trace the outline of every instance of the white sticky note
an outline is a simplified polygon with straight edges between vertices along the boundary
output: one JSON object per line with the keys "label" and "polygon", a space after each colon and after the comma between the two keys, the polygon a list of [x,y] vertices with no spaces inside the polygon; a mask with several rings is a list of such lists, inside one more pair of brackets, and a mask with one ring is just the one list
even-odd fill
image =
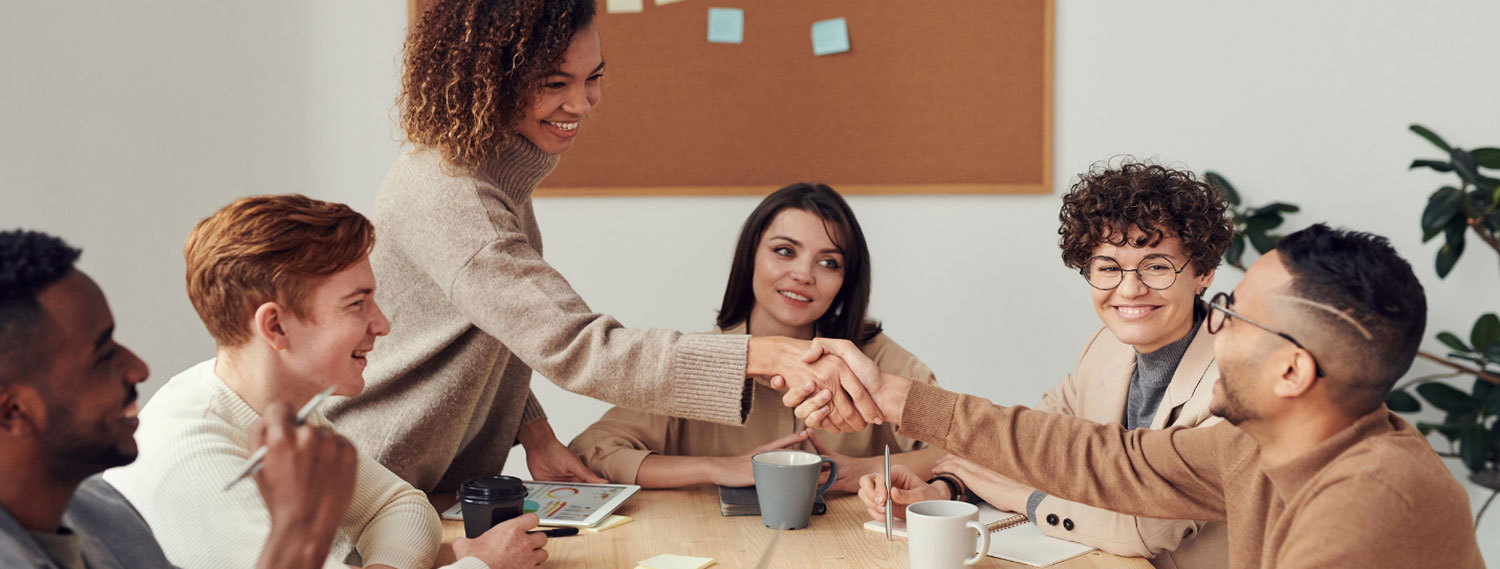
{"label": "white sticky note", "polygon": [[607,0],[606,9],[608,13],[639,13],[644,11],[644,0]]}
{"label": "white sticky note", "polygon": [[744,10],[735,8],[709,8],[708,15],[708,27],[707,34],[709,43],[724,43],[741,44],[743,40]]}
{"label": "white sticky note", "polygon": [[811,31],[814,55],[819,56],[850,51],[850,43],[847,28],[847,23],[843,17],[815,22],[812,26]]}
{"label": "white sticky note", "polygon": [[711,558],[694,557],[665,554],[638,562],[640,566],[650,569],[700,569],[712,565],[716,562]]}

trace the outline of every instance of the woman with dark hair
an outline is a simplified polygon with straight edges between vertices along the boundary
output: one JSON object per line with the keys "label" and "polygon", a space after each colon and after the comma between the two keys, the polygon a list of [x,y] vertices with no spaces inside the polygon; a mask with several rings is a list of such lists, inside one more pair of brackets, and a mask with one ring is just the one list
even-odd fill
{"label": "woman with dark hair", "polygon": [[[935,384],[933,373],[927,366],[882,333],[880,325],[866,317],[870,291],[870,257],[862,230],[846,202],[828,186],[800,183],[780,189],[764,199],[743,224],[714,334],[749,334],[753,337],[784,336],[807,340],[818,337],[850,340],[887,372]],[[795,417],[793,410],[780,405],[781,395],[766,382],[756,381],[752,411],[742,428],[615,408],[570,443],[588,467],[613,481],[651,488],[668,488],[710,483],[726,486],[754,485],[749,456],[761,451],[797,447],[833,458],[840,466],[834,489],[855,492],[860,475],[881,470],[885,445],[891,445],[894,461],[924,473],[941,453],[934,450],[915,452],[922,444],[896,435],[889,425],[856,432],[816,436]]]}
{"label": "woman with dark hair", "polygon": [[[1233,236],[1224,202],[1215,190],[1188,171],[1129,161],[1116,166],[1095,165],[1063,197],[1059,233],[1064,265],[1079,272],[1102,326],[1089,336],[1071,373],[1043,397],[1038,409],[1133,428],[1201,427],[1219,421],[1208,409],[1219,374],[1214,355],[1212,337],[1203,325],[1209,309],[1202,299]],[[950,454],[937,461],[933,479],[895,467],[892,472],[892,496],[899,518],[906,504],[933,499],[982,500],[1004,510],[1026,513],[1045,535],[1089,545],[1115,555],[1148,557],[1157,568],[1220,568],[1228,563],[1227,533],[1222,523],[1144,518],[1110,512],[1045,494]],[[876,474],[862,479],[860,493],[873,518],[884,519],[884,481]]]}
{"label": "woman with dark hair", "polygon": [[750,338],[744,335],[684,335],[674,331],[626,329],[612,317],[591,311],[563,277],[542,259],[542,237],[533,212],[532,191],[571,146],[599,99],[604,68],[593,0],[444,0],[426,10],[407,40],[400,101],[401,123],[411,147],[395,163],[379,189],[371,218],[380,237],[370,257],[380,286],[376,296],[392,323],[392,331],[368,356],[366,395],[333,403],[328,415],[360,448],[423,491],[454,491],[464,479],[501,472],[512,445],[523,444],[533,479],[600,481],[555,436],[529,386],[534,370],[565,389],[634,408],[728,424],[744,422],[751,375],[779,376],[796,385],[848,389],[864,414],[849,412],[831,417],[834,424],[851,431],[879,418],[877,408],[841,360],[801,361],[809,343],[788,338]]}

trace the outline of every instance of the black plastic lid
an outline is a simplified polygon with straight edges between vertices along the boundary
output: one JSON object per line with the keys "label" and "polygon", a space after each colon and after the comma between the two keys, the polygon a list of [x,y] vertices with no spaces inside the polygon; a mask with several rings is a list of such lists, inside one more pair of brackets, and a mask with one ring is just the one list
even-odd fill
{"label": "black plastic lid", "polygon": [[497,503],[524,499],[527,494],[527,490],[520,479],[511,476],[499,475],[472,478],[463,482],[458,494],[459,500],[476,503]]}

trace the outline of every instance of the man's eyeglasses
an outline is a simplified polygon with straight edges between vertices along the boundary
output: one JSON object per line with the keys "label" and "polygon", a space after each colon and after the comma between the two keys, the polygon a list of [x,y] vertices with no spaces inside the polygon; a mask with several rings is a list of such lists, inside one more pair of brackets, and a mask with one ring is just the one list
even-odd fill
{"label": "man's eyeglasses", "polygon": [[1186,267],[1178,268],[1166,255],[1154,254],[1146,257],[1133,269],[1123,269],[1116,260],[1108,257],[1098,256],[1092,258],[1081,272],[1091,286],[1101,290],[1111,290],[1123,283],[1125,272],[1135,272],[1143,285],[1155,290],[1163,290],[1171,287]]}
{"label": "man's eyeglasses", "polygon": [[1290,335],[1248,318],[1230,309],[1234,301],[1232,293],[1220,292],[1213,297],[1209,304],[1210,310],[1206,324],[1207,330],[1210,334],[1214,334],[1221,330],[1230,317],[1237,318],[1244,322],[1272,333],[1290,342],[1299,348],[1307,352],[1314,362],[1316,376],[1321,377],[1325,376],[1315,357],[1306,347]]}

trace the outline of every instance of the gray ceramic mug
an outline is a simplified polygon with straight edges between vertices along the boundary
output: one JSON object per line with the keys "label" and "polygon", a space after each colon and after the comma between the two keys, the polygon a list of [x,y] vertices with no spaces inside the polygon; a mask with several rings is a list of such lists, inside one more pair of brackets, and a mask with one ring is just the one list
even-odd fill
{"label": "gray ceramic mug", "polygon": [[[810,522],[811,512],[816,496],[823,494],[835,483],[838,471],[837,462],[811,453],[792,450],[779,450],[759,453],[752,457],[752,468],[763,524],[773,528],[797,529],[807,527]],[[830,469],[829,478],[821,487],[817,483],[823,462],[827,463]]]}

